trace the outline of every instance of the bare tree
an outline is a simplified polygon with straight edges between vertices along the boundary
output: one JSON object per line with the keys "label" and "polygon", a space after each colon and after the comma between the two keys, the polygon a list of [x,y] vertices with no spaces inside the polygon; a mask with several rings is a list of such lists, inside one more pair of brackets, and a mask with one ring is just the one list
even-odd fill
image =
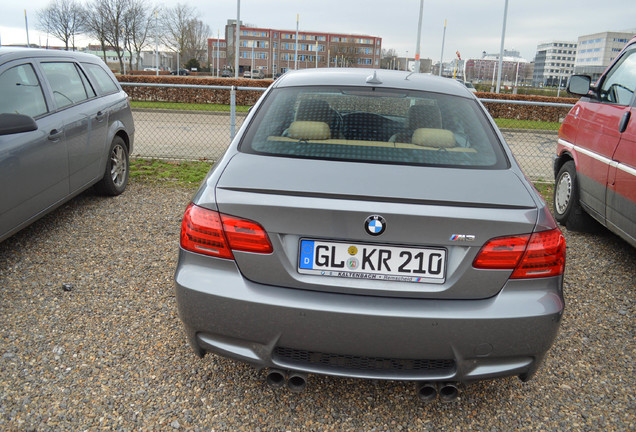
{"label": "bare tree", "polygon": [[[195,18],[195,9],[185,4],[178,3],[175,7],[165,10],[162,19],[162,42],[170,50],[180,55],[183,51],[186,44],[186,38],[189,22]],[[182,67],[178,63],[177,68]]]}
{"label": "bare tree", "polygon": [[52,0],[46,8],[37,11],[38,21],[38,29],[52,35],[63,42],[66,50],[69,50],[69,42],[75,51],[75,37],[83,32],[82,20],[83,10],[81,5],[73,0]]}
{"label": "bare tree", "polygon": [[398,55],[395,49],[391,48],[392,49],[384,49],[383,47],[382,52],[381,67],[384,69],[390,69],[395,68],[395,60],[398,56]]}
{"label": "bare tree", "polygon": [[163,33],[162,42],[166,46],[172,51],[179,54],[183,63],[193,58],[199,60],[203,60],[206,51],[207,41],[210,31],[209,26],[204,24],[195,17],[199,14],[194,7],[179,3],[173,8],[167,9],[164,14],[162,20]]}
{"label": "bare tree", "polygon": [[360,58],[362,58],[360,48],[352,41],[348,41],[346,42],[341,42],[336,45],[334,49],[336,55],[338,67],[339,66],[349,67],[357,65]]}
{"label": "bare tree", "polygon": [[91,34],[98,37],[104,51],[110,48],[116,53],[119,63],[121,72],[124,70],[124,55],[128,36],[126,36],[125,17],[130,7],[131,0],[95,0],[87,6],[86,20],[91,30]]}
{"label": "bare tree", "polygon": [[[152,27],[152,22],[154,15],[154,8],[150,7],[145,0],[130,0],[128,7],[124,16],[124,23],[123,23],[125,38],[125,45],[128,51],[135,54],[137,70],[141,67],[141,52],[148,43],[148,39],[149,33]],[[133,56],[131,55],[129,64],[129,68],[133,70]]]}
{"label": "bare tree", "polygon": [[187,29],[187,33],[185,41],[185,45],[183,51],[183,55],[187,60],[196,59],[197,61],[207,63],[206,53],[207,51],[207,40],[210,33],[210,27],[197,19],[192,19],[188,24]]}
{"label": "bare tree", "polygon": [[88,3],[86,8],[84,10],[83,18],[84,26],[88,35],[98,40],[102,51],[103,59],[104,63],[107,63],[106,53],[108,46],[106,39],[106,21],[102,12],[102,5],[100,0],[95,0],[91,3]]}

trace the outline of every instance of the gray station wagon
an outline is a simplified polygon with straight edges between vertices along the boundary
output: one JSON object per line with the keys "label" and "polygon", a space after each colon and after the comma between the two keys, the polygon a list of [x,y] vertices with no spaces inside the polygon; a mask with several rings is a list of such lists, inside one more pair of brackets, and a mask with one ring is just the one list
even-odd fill
{"label": "gray station wagon", "polygon": [[274,82],[251,111],[222,159],[214,165],[186,211],[182,222],[179,258],[175,276],[177,305],[190,343],[196,354],[217,353],[267,370],[267,383],[297,391],[304,389],[308,373],[357,378],[414,381],[421,400],[453,400],[457,395],[458,384],[513,375],[527,381],[534,375],[557,335],[564,307],[562,288],[565,259],[565,241],[545,203],[520,169],[494,122],[472,92],[455,80],[398,71],[332,68],[289,72]]}
{"label": "gray station wagon", "polygon": [[55,50],[23,49],[2,47],[0,54],[0,241],[7,238],[91,186],[106,195],[119,195],[125,190],[128,179],[128,155],[133,150],[134,124],[127,95],[120,87],[112,73],[100,59],[93,55]]}

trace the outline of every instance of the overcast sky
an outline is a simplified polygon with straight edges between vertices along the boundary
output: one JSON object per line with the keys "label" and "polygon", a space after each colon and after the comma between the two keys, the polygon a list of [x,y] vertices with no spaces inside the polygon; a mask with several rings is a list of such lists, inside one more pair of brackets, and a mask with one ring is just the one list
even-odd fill
{"label": "overcast sky", "polygon": [[[295,31],[297,13],[300,17],[300,30],[379,36],[385,49],[395,49],[399,55],[414,57],[416,42],[420,0],[241,0],[241,21],[246,25]],[[636,30],[636,0],[509,0],[505,40],[505,49],[517,49],[523,57],[530,61],[534,59],[537,45],[544,41],[557,40],[576,41],[578,36],[607,31]],[[452,60],[458,50],[463,58],[480,57],[483,50],[492,53],[499,52],[501,39],[505,0],[425,0],[421,42],[421,58],[431,58],[435,62],[440,59],[444,21],[447,20],[444,61]],[[31,43],[46,44],[46,34],[37,31],[37,11],[49,4],[50,0],[31,0],[24,2],[3,0],[0,17],[0,42],[4,44],[26,44],[24,9],[25,3],[29,26],[29,39]],[[225,22],[237,16],[236,0],[179,1],[197,8],[201,21],[210,26],[212,38],[216,38],[218,30],[223,39]],[[158,4],[168,7],[174,6],[179,0],[164,0]]]}

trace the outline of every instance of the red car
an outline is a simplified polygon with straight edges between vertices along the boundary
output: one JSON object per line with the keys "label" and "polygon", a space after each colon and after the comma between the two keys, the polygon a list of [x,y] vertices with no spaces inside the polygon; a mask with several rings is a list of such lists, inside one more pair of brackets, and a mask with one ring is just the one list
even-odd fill
{"label": "red car", "polygon": [[568,92],[583,96],[567,115],[560,129],[554,170],[555,174],[554,207],[556,219],[570,230],[587,230],[594,219],[636,247],[636,37],[634,37],[616,57],[598,81],[593,86],[589,76],[573,75],[568,84]]}

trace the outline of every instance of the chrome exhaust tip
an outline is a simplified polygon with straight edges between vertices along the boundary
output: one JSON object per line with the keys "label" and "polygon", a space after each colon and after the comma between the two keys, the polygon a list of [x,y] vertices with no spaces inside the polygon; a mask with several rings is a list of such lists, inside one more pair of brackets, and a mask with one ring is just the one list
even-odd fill
{"label": "chrome exhaust tip", "polygon": [[431,402],[437,399],[438,393],[438,388],[436,383],[430,382],[416,382],[416,393],[420,400],[427,402]]}
{"label": "chrome exhaust tip", "polygon": [[439,391],[439,397],[442,402],[451,402],[457,399],[459,395],[459,391],[457,385],[454,383],[444,383],[440,384]]}
{"label": "chrome exhaust tip", "polygon": [[285,385],[286,381],[286,372],[278,369],[269,369],[266,376],[266,381],[269,386],[273,388],[279,388]]}
{"label": "chrome exhaust tip", "polygon": [[290,391],[295,393],[299,393],[305,390],[307,383],[307,374],[300,372],[291,372],[287,380],[287,386]]}

